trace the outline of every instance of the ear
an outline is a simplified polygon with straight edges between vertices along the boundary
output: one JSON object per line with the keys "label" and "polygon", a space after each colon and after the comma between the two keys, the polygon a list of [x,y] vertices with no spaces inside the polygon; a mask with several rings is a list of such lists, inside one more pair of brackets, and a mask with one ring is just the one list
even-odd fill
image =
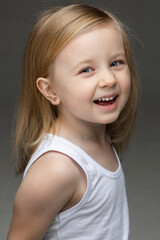
{"label": "ear", "polygon": [[37,87],[39,91],[43,94],[45,98],[49,100],[53,105],[58,105],[60,103],[60,99],[57,95],[55,90],[51,84],[48,78],[39,77],[36,82]]}

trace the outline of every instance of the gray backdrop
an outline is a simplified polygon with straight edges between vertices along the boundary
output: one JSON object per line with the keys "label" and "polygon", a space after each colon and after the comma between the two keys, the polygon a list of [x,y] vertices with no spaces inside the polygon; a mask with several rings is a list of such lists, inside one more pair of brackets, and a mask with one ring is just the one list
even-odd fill
{"label": "gray backdrop", "polygon": [[160,152],[160,130],[159,126],[160,122],[160,101],[159,97],[160,79],[160,66],[159,62],[160,58],[160,31],[159,10],[160,12],[159,0],[145,1],[147,0],[136,0],[132,1],[128,0],[79,1],[29,0],[1,0],[0,7],[0,25],[1,29],[0,46],[0,119],[0,164],[0,239],[6,239],[6,235],[8,230],[12,213],[12,206],[14,197],[21,180],[21,176],[17,177],[14,176],[14,165],[12,161],[11,133],[15,104],[18,93],[21,73],[21,65],[26,41],[30,28],[35,17],[38,12],[49,7],[71,3],[88,3],[98,7],[104,7],[109,9],[114,13],[126,24],[131,28],[136,37],[132,37],[135,55],[141,80],[141,98],[139,106],[139,112],[136,130],[131,144],[125,156],[123,166],[126,178],[127,191],[129,204],[131,225],[131,240],[156,240],[160,239]]}

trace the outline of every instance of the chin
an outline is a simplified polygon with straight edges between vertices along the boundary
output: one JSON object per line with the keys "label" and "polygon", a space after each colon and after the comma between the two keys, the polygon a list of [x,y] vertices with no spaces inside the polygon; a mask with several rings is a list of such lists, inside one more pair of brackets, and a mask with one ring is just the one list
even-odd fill
{"label": "chin", "polygon": [[119,114],[116,114],[111,117],[107,119],[104,119],[104,121],[102,121],[102,124],[110,124],[114,122],[119,118]]}

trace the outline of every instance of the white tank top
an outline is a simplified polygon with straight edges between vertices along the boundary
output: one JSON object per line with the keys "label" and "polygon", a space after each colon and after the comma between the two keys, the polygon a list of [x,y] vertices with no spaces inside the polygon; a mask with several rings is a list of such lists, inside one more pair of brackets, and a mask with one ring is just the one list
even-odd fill
{"label": "white tank top", "polygon": [[113,149],[117,158],[119,165],[118,169],[114,172],[108,171],[100,165],[84,151],[79,147],[71,142],[61,137],[51,134],[47,134],[42,141],[28,163],[24,173],[24,176],[35,160],[48,151],[57,151],[66,154],[79,164],[85,173],[87,180],[87,188],[83,197],[79,203],[67,210],[58,214],[52,222],[43,239],[46,240],[129,240],[129,224],[128,207],[126,193],[124,176],[120,162],[114,147]]}

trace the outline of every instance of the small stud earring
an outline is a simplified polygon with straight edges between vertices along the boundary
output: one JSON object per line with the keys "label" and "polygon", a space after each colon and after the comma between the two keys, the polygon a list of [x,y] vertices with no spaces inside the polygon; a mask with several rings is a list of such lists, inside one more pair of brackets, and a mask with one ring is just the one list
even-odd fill
{"label": "small stud earring", "polygon": [[53,101],[56,101],[58,99],[55,97],[54,96]]}

